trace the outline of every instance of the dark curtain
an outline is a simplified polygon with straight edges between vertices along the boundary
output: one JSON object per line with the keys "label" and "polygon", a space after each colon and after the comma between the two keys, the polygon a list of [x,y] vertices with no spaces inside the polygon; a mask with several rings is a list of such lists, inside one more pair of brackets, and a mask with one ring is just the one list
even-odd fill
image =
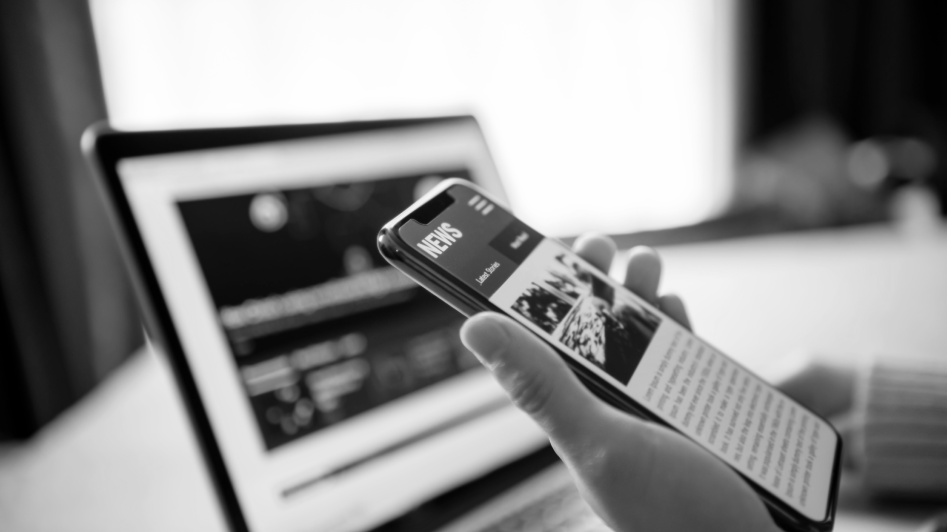
{"label": "dark curtain", "polygon": [[827,117],[839,123],[854,140],[874,136],[911,136],[928,140],[940,156],[940,164],[930,183],[941,196],[941,205],[947,208],[947,146],[945,140],[947,117],[947,3],[906,0],[762,0],[745,3],[745,142],[752,143],[805,116],[817,115]]}
{"label": "dark curtain", "polygon": [[88,4],[80,0],[3,0],[0,4],[0,437],[27,436],[86,393],[141,342],[138,321],[117,249],[87,167],[80,152],[80,138],[85,126],[104,118],[106,113]]}

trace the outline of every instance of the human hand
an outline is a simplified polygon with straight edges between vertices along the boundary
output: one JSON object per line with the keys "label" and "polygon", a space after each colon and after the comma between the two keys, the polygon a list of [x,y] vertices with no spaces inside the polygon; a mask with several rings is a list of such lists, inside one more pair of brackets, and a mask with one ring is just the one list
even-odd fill
{"label": "human hand", "polygon": [[[526,412],[547,433],[553,446],[571,472],[583,497],[606,523],[617,531],[764,531],[777,530],[762,501],[749,485],[726,464],[682,435],[657,424],[644,421],[613,408],[590,393],[553,349],[515,321],[496,313],[481,313],[468,320],[461,331],[463,341],[493,374],[517,406]],[[625,285],[685,326],[690,324],[682,303],[676,296],[657,296],[662,264],[654,251],[646,248],[633,249],[626,272]],[[575,252],[606,273],[615,255],[615,243],[603,236],[587,236],[576,241]]]}
{"label": "human hand", "polygon": [[864,428],[864,415],[854,413],[855,391],[858,372],[854,365],[804,351],[791,353],[778,360],[774,366],[769,367],[765,374],[774,385],[793,399],[822,417],[828,419],[841,436],[843,441],[842,456],[843,467],[854,468],[863,458],[859,452],[864,446],[850,445],[853,441],[858,440]]}
{"label": "human hand", "polygon": [[779,360],[777,366],[771,368],[767,375],[776,387],[809,409],[825,418],[837,417],[850,411],[853,405],[856,376],[856,371],[854,367],[806,352],[798,352],[790,354]]}

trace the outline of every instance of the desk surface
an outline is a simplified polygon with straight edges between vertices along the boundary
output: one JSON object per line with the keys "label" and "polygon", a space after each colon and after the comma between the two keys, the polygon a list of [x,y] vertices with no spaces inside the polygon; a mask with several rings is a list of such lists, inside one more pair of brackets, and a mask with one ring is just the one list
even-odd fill
{"label": "desk surface", "polygon": [[[803,347],[839,359],[858,360],[879,352],[894,355],[921,354],[947,356],[947,231],[909,239],[886,227],[869,227],[663,248],[666,275],[662,287],[685,296],[697,332],[753,369],[762,371],[786,352]],[[139,352],[93,393],[27,443],[0,450],[0,531],[224,530],[222,520],[165,362]],[[912,530],[932,511],[931,507],[880,507],[870,504],[849,478],[844,484],[837,530]]]}

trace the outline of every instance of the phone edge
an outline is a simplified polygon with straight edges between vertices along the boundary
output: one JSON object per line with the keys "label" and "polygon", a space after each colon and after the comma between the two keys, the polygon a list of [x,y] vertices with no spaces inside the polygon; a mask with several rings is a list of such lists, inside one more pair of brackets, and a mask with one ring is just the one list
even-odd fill
{"label": "phone edge", "polygon": [[[384,225],[379,232],[377,241],[379,252],[393,266],[466,317],[470,317],[480,312],[489,311],[507,315],[481,295],[458,284],[442,283],[435,280],[448,276],[429,265],[420,255],[414,256],[415,250],[399,236],[397,230],[415,209],[455,185],[465,186],[492,200],[490,194],[466,180],[451,178],[439,184],[395,218]],[[777,526],[786,530],[802,532],[829,532],[834,528],[840,478],[843,441],[836,428],[821,416],[809,411],[814,416],[825,421],[836,435],[836,446],[825,520],[815,521],[805,516],[771,494],[763,487],[728,464],[732,471],[740,475],[761,498]],[[578,363],[568,354],[544,339],[538,337],[555,350],[591,392],[610,405],[629,414],[658,424],[685,436],[639,404],[626,394],[612,390],[612,386]]]}

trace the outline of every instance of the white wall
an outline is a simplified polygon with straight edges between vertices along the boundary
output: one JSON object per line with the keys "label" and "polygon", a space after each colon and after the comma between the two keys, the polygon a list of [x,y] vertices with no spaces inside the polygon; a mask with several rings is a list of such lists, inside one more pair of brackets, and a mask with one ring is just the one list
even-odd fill
{"label": "white wall", "polygon": [[729,165],[732,148],[731,75],[732,0],[498,1],[463,2],[434,0],[302,2],[254,0],[92,0],[110,114],[116,126],[133,129],[473,113],[482,121],[518,214],[544,232],[571,235],[583,230],[618,232],[693,222],[710,215],[727,199],[730,185]]}

